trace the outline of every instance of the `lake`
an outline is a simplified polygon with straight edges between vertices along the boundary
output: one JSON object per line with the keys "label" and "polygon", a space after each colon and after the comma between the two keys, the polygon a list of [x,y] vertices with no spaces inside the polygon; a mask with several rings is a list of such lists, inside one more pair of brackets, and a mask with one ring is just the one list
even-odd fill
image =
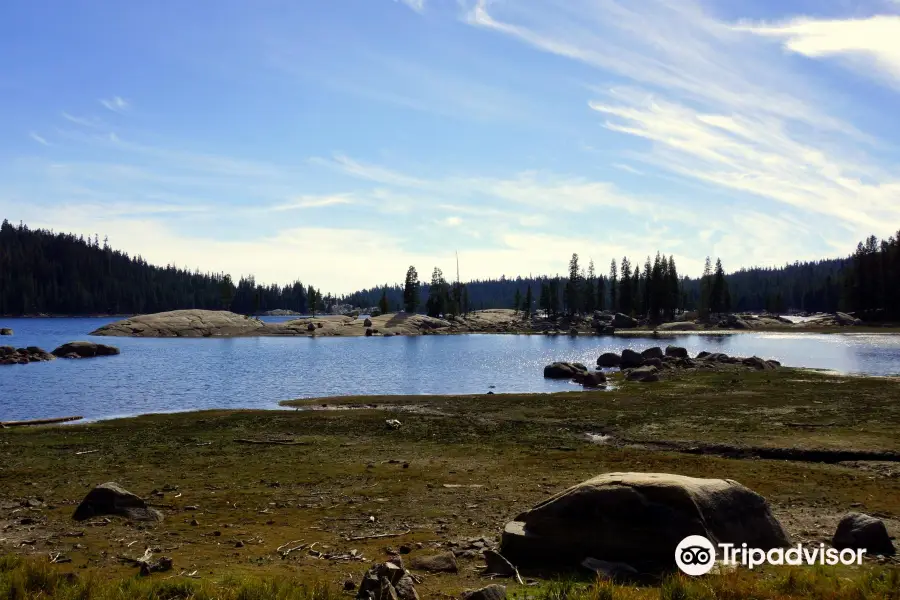
{"label": "lake", "polygon": [[[686,347],[692,356],[703,350],[780,360],[785,365],[873,375],[900,375],[900,335],[856,334],[744,333],[724,336],[685,334],[672,339],[504,335],[426,336],[419,337],[174,339],[92,338],[121,348],[121,356],[0,367],[0,421],[82,415],[90,420],[148,413],[217,408],[275,408],[280,400],[339,395],[391,394],[458,394],[528,392],[551,392],[580,389],[571,383],[543,379],[542,367],[552,361],[578,361],[593,366],[601,353],[629,347],[638,350],[671,343]],[[86,334],[116,319],[106,318],[0,319],[0,326],[14,328],[15,336],[0,338],[0,345],[37,346],[49,351],[65,342],[92,339]]]}

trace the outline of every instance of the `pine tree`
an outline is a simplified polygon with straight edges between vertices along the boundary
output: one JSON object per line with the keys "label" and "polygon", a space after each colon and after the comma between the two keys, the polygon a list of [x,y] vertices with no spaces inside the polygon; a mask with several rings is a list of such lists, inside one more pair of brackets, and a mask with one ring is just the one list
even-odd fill
{"label": "pine tree", "polygon": [[590,259],[586,276],[584,277],[582,298],[583,296],[583,307],[586,314],[591,315],[597,309],[596,288],[596,275],[593,260]]}
{"label": "pine tree", "polygon": [[230,310],[235,294],[235,289],[230,275],[225,275],[222,280],[220,286],[220,291],[222,302],[222,310]]}
{"label": "pine tree", "polygon": [[381,315],[389,313],[389,304],[387,294],[387,285],[383,289],[382,295],[379,304],[379,308]]}
{"label": "pine tree", "polygon": [[627,315],[631,314],[633,310],[633,285],[631,279],[631,268],[630,263],[627,257],[623,257],[620,267],[621,271],[621,276],[619,282],[618,300],[619,306],[619,311]]}
{"label": "pine tree", "polygon": [[533,300],[532,293],[532,289],[530,285],[529,285],[526,292],[524,309],[524,314],[525,318],[530,318],[532,309],[532,304]]}
{"label": "pine tree", "polygon": [[725,299],[727,292],[727,284],[725,277],[724,270],[720,259],[717,259],[713,280],[711,286],[709,306],[712,313],[719,314],[725,310]]}
{"label": "pine tree", "polygon": [[518,313],[522,302],[522,298],[519,289],[516,289],[514,298],[513,307],[514,313]]}
{"label": "pine tree", "polygon": [[569,276],[565,288],[565,303],[569,316],[574,316],[578,312],[579,304],[579,290],[580,286],[579,265],[579,258],[577,254],[573,253],[569,263]]}
{"label": "pine tree", "polygon": [[619,309],[618,288],[618,280],[617,267],[615,259],[612,259],[611,263],[608,283],[610,299],[610,310],[616,313]]}
{"label": "pine tree", "polygon": [[417,271],[414,266],[410,266],[407,272],[404,284],[403,295],[404,310],[408,313],[415,313],[419,303],[419,283]]}
{"label": "pine tree", "polygon": [[[657,307],[656,304],[655,289],[656,281],[650,258],[648,255],[645,262],[642,280],[641,315],[654,319],[654,313]],[[659,257],[657,253],[657,262]]]}
{"label": "pine tree", "polygon": [[560,279],[558,276],[550,281],[549,288],[549,310],[553,318],[556,319],[560,313]]}
{"label": "pine tree", "polygon": [[596,296],[597,300],[597,310],[602,311],[606,309],[606,281],[603,276],[599,276],[597,280],[597,292]]}
{"label": "pine tree", "polygon": [[443,276],[441,269],[435,266],[432,274],[431,283],[429,287],[429,295],[426,304],[427,312],[428,316],[435,317],[439,317],[447,311],[448,297],[447,283]]}
{"label": "pine tree", "polygon": [[667,281],[668,315],[669,320],[674,318],[680,306],[681,300],[681,295],[679,287],[679,278],[674,258],[671,254],[669,257],[669,265]]}
{"label": "pine tree", "polygon": [[550,287],[549,282],[544,281],[541,286],[541,290],[539,302],[539,306],[546,316],[550,316]]}
{"label": "pine tree", "polygon": [[705,318],[709,316],[711,307],[712,291],[712,270],[711,259],[707,255],[700,285],[699,311],[701,318]]}

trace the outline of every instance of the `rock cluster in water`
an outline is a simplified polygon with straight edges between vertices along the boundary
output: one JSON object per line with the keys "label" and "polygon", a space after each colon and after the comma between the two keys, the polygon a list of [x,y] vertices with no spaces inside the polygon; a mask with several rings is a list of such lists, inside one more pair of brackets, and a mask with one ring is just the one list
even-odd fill
{"label": "rock cluster in water", "polygon": [[[700,352],[695,359],[690,357],[686,348],[671,345],[665,348],[654,347],[638,352],[627,348],[620,354],[609,352],[601,354],[596,361],[598,369],[619,368],[629,381],[652,382],[659,381],[662,373],[666,371],[680,369],[707,369],[748,368],[758,370],[769,370],[778,368],[782,365],[776,360],[766,360],[756,356],[744,358],[734,357],[721,353]],[[572,380],[587,387],[602,387],[607,382],[607,375],[602,371],[591,371],[581,363],[555,362],[544,367],[544,378]]]}
{"label": "rock cluster in water", "polygon": [[120,353],[119,349],[111,346],[89,342],[70,342],[59,347],[49,353],[40,348],[32,346],[25,348],[16,348],[9,346],[0,346],[0,365],[27,364],[33,362],[44,362],[53,360],[57,358],[77,359],[116,355]]}
{"label": "rock cluster in water", "polygon": [[32,346],[30,347],[17,349],[11,346],[0,346],[0,365],[27,364],[33,362],[43,362],[52,360],[56,357],[40,348]]}

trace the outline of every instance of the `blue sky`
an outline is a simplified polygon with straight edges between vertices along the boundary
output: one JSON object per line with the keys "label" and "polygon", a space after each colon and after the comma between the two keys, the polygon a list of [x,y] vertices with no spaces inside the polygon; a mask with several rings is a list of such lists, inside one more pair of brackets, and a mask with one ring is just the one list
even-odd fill
{"label": "blue sky", "polygon": [[299,278],[335,293],[401,280],[410,263],[425,277],[435,265],[454,272],[454,251],[459,250],[463,278],[564,272],[572,251],[605,272],[611,259],[673,253],[683,272],[699,274],[705,255],[720,256],[728,269],[847,254],[864,235],[888,236],[900,228],[900,2],[892,0],[300,0],[157,0],[153,2],[5,0],[0,9],[0,217],[48,228],[109,237],[112,245],[152,261],[283,283]]}

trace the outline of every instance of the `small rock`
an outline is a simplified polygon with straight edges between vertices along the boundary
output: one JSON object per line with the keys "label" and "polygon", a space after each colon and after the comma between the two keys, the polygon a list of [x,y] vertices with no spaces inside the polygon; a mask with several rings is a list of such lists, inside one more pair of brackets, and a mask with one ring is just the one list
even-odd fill
{"label": "small rock", "polygon": [[849,513],[842,518],[833,537],[832,544],[836,549],[865,549],[869,555],[883,555],[890,556],[896,553],[895,549],[883,521],[872,516],[862,513]]}
{"label": "small rock", "polygon": [[472,590],[464,592],[463,597],[464,600],[504,600],[506,597],[506,587],[498,584],[494,584],[478,590]]}
{"label": "small rock", "polygon": [[659,380],[658,369],[654,366],[646,366],[630,370],[627,374],[626,378],[630,381],[645,382],[645,383],[658,382]]}
{"label": "small rock", "polygon": [[437,572],[456,573],[459,571],[455,555],[451,552],[444,553],[428,557],[417,557],[413,558],[411,563],[413,568],[430,572]]}
{"label": "small rock", "polygon": [[353,591],[356,589],[356,585],[354,581],[349,578],[344,581],[343,585],[343,589],[346,591]]}

